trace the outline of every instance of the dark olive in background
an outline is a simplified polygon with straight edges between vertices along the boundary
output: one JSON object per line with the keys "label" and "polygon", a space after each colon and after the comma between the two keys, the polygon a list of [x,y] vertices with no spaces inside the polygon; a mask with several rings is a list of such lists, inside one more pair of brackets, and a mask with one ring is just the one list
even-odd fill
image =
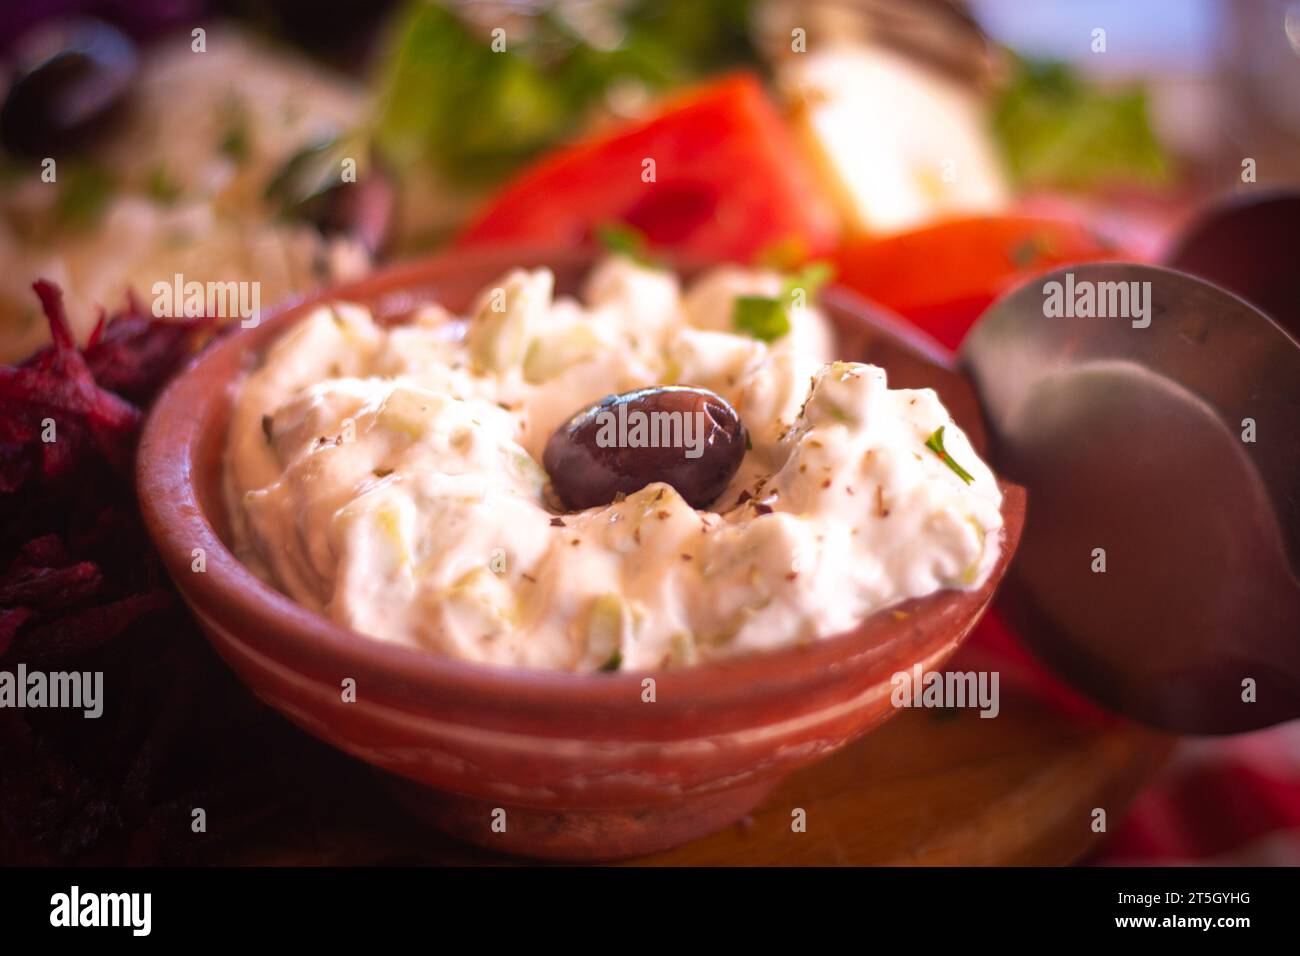
{"label": "dark olive in background", "polygon": [[[692,507],[705,508],[723,492],[740,466],[749,438],[737,413],[723,398],[706,389],[683,386],[657,386],[609,396],[582,410],[558,428],[547,443],[542,461],[558,498],[569,511],[601,506],[613,501],[619,493],[631,494],[656,481],[670,484]],[[659,435],[661,447],[630,447],[640,436],[632,429],[638,420],[645,422],[644,441]],[[695,448],[700,450],[698,457],[687,457]],[[666,421],[671,431],[661,429]]]}
{"label": "dark olive in background", "polygon": [[349,72],[362,73],[377,38],[382,32],[389,15],[397,4],[394,0],[367,0],[363,4],[352,0],[215,0],[213,6],[220,12],[244,21],[257,29]]}
{"label": "dark olive in background", "polygon": [[[380,252],[389,233],[394,205],[394,189],[391,181],[365,142],[356,136],[331,138],[309,145],[293,154],[273,177],[266,188],[266,198],[282,217],[310,223],[325,235],[346,235],[359,239],[373,255]],[[365,165],[358,168],[355,182],[342,179],[343,161],[365,160]]]}
{"label": "dark olive in background", "polygon": [[15,54],[16,73],[0,111],[0,142],[12,152],[40,158],[56,157],[87,148],[110,126],[116,113],[125,101],[137,75],[137,56],[134,44],[123,32],[94,18],[77,18],[50,22],[35,28],[18,44]]}
{"label": "dark olive in background", "polygon": [[1262,193],[1235,196],[1208,209],[1177,237],[1165,259],[1167,265],[1212,281],[1250,302],[1287,330],[1293,338],[1300,340],[1300,191],[1271,191]]}

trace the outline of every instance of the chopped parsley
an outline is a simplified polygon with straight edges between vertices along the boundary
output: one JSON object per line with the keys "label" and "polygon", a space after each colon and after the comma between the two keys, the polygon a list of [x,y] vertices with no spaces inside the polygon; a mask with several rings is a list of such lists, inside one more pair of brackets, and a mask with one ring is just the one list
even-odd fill
{"label": "chopped parsley", "polygon": [[735,299],[732,322],[734,330],[767,342],[773,342],[789,333],[791,326],[789,309],[796,294],[802,292],[806,303],[833,274],[830,265],[821,261],[810,263],[798,272],[788,275],[784,281],[781,295],[777,297],[755,296],[739,296]]}
{"label": "chopped parsley", "polygon": [[615,649],[608,660],[600,666],[599,671],[604,672],[614,672],[620,670],[622,663],[622,657],[621,650]]}
{"label": "chopped parsley", "polygon": [[733,315],[733,327],[736,331],[744,333],[766,342],[772,342],[784,336],[790,331],[791,325],[785,302],[781,298],[757,296],[740,296],[735,299]]}
{"label": "chopped parsley", "polygon": [[957,463],[945,449],[943,443],[943,435],[946,426],[940,426],[925,442],[926,447],[933,451],[952,470],[967,484],[971,484],[974,480],[973,476]]}
{"label": "chopped parsley", "polygon": [[797,290],[803,290],[806,298],[810,298],[816,294],[824,284],[832,278],[834,270],[830,264],[824,261],[815,261],[808,264],[801,270],[788,276],[783,287],[784,295],[788,298],[792,297]]}
{"label": "chopped parsley", "polygon": [[648,252],[648,241],[641,231],[624,223],[614,222],[605,222],[595,228],[595,237],[601,246],[610,253],[627,257],[640,266],[650,268],[662,268],[662,264],[654,259]]}

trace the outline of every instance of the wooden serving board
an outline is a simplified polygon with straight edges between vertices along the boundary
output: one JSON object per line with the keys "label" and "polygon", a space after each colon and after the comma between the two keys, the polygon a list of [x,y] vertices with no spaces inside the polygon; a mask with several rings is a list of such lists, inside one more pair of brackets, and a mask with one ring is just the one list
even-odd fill
{"label": "wooden serving board", "polygon": [[[1050,865],[1074,862],[1100,846],[1106,835],[1092,831],[1093,808],[1105,808],[1108,829],[1113,829],[1142,785],[1160,768],[1171,746],[1171,738],[1130,725],[1090,726],[1045,708],[1028,697],[1003,697],[1001,715],[984,720],[974,711],[907,711],[827,761],[788,778],[746,824],[643,861],[663,865]],[[792,832],[794,807],[806,810],[806,832]]]}
{"label": "wooden serving board", "polygon": [[[1093,809],[1106,809],[1108,829],[1114,830],[1132,798],[1163,764],[1174,739],[1130,724],[1084,720],[1051,709],[1026,692],[1003,687],[1000,715],[982,720],[976,711],[908,710],[833,757],[791,776],[744,822],[696,842],[627,864],[636,865],[1053,865],[1074,862],[1102,845],[1106,834],[1093,831]],[[520,861],[460,844],[414,821],[392,801],[382,778],[350,760],[351,769],[322,787],[320,803],[222,853],[219,861],[240,864],[398,864],[507,865]],[[805,810],[806,831],[795,833],[792,824],[795,808]]]}

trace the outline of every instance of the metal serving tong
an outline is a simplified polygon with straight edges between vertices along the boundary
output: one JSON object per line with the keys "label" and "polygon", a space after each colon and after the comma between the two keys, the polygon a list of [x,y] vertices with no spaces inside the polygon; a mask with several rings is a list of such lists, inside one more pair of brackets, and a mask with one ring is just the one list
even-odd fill
{"label": "metal serving tong", "polygon": [[[1175,243],[1169,261],[1185,270],[1124,263],[1080,264],[1035,278],[990,307],[961,348],[961,364],[977,390],[986,416],[992,456],[1000,475],[1029,489],[1028,519],[1017,559],[1007,577],[1002,603],[1036,653],[1075,686],[1110,708],[1161,728],[1184,733],[1232,733],[1300,717],[1300,346],[1281,326],[1295,332],[1300,300],[1300,195],[1274,195],[1260,201],[1230,204],[1203,217]],[[1276,311],[1272,319],[1250,301]]]}

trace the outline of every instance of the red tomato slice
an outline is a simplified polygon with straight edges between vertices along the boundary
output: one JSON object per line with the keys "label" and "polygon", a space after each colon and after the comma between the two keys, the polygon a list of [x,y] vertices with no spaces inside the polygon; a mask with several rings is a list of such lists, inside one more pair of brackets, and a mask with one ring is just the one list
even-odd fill
{"label": "red tomato slice", "polygon": [[[652,246],[667,247],[688,256],[749,262],[772,247],[795,248],[812,256],[832,249],[837,233],[834,212],[755,77],[734,74],[668,103],[656,117],[619,127],[550,154],[504,187],[460,237],[461,246],[508,242],[568,245],[588,242],[596,226],[611,222],[625,223],[643,232]],[[654,181],[645,181],[647,160],[654,160]]]}
{"label": "red tomato slice", "polygon": [[860,238],[843,244],[837,257],[837,281],[900,313],[954,350],[975,320],[998,296],[1028,276],[1069,263],[1121,257],[1113,244],[1077,222],[1024,216],[992,216],[953,220],[881,239]]}

